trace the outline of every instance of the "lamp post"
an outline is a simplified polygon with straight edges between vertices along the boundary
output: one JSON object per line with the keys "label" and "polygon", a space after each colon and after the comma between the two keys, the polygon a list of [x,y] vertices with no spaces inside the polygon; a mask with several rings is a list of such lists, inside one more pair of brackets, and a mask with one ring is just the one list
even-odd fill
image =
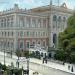
{"label": "lamp post", "polygon": [[5,52],[6,42],[3,42],[4,52],[4,66],[5,64]]}
{"label": "lamp post", "polygon": [[4,66],[5,64],[5,48],[4,50]]}
{"label": "lamp post", "polygon": [[27,75],[29,75],[29,58],[27,58]]}
{"label": "lamp post", "polygon": [[[57,41],[56,45],[56,49],[58,49],[58,36],[59,32],[58,25],[58,18],[56,24],[57,28],[56,26],[57,34],[57,40],[56,43]],[[57,0],[57,5],[59,10],[59,6],[60,2],[61,1]],[[57,13],[59,16],[59,11]]]}
{"label": "lamp post", "polygon": [[11,59],[12,57],[12,48],[11,50]]}
{"label": "lamp post", "polygon": [[28,51],[24,51],[24,56],[26,57],[27,61],[27,67],[26,74],[29,75],[29,49]]}

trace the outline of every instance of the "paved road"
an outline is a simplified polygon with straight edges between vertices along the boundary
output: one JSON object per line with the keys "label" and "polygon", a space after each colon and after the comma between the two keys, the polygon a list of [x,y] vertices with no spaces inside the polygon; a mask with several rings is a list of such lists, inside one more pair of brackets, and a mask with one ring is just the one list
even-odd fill
{"label": "paved road", "polygon": [[[75,74],[75,69],[75,65],[71,64],[65,63],[65,65],[56,63],[51,61],[47,61],[49,62],[47,64],[43,63],[45,64],[42,64],[42,60],[37,59],[33,58],[31,59],[30,60],[30,61],[44,66],[57,69],[62,71],[67,72],[74,74]],[[72,67],[73,65],[73,70],[74,72],[71,72]],[[70,69],[68,69],[68,65],[70,65]]]}
{"label": "paved road", "polygon": [[[42,64],[42,61],[37,59],[30,59],[30,75],[32,75],[32,73],[36,71],[40,73],[39,75],[75,75],[75,72],[74,74],[70,72],[71,71],[67,69],[67,66],[65,66],[51,62],[48,62],[48,64]],[[5,57],[6,61],[5,59],[6,63],[6,65],[11,65],[11,62],[15,63],[14,64],[15,67],[16,65],[17,57],[13,55],[13,56],[12,60],[9,56],[8,58],[8,54],[6,54],[6,59]],[[0,62],[3,63],[4,63],[4,56],[2,55],[4,55],[1,51],[0,53]],[[26,68],[27,64],[26,66],[26,62],[20,62],[20,67],[24,66],[22,67]],[[67,65],[67,64],[66,63],[66,65]],[[60,70],[59,71],[59,69],[60,69]]]}

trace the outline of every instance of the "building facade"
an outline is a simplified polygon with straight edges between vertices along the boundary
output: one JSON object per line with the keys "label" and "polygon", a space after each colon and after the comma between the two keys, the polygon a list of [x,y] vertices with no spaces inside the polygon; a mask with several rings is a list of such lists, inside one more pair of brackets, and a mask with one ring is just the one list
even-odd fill
{"label": "building facade", "polygon": [[12,51],[14,52],[19,49],[20,50],[27,50],[29,49],[31,45],[39,44],[44,47],[56,47],[57,45],[57,41],[58,33],[63,31],[67,26],[67,21],[68,17],[72,14],[72,10],[67,8],[65,3],[63,4],[59,7],[52,5],[44,6],[36,8],[35,8],[28,10],[24,9],[20,9],[16,3],[12,9],[1,12],[0,13],[0,50],[4,50],[4,49],[8,52]]}

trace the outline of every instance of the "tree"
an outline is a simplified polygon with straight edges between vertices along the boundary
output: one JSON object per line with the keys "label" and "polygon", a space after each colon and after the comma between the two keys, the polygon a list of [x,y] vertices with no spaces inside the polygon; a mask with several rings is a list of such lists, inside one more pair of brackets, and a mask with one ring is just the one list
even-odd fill
{"label": "tree", "polygon": [[19,58],[21,55],[21,54],[20,50],[16,50],[16,55],[18,56],[18,60]]}
{"label": "tree", "polygon": [[64,61],[65,60],[64,51],[62,50],[57,50],[55,56],[54,56],[56,60]]}
{"label": "tree", "polygon": [[24,57],[29,58],[29,50],[25,51],[24,52]]}
{"label": "tree", "polygon": [[70,56],[71,60],[70,61],[74,63],[75,63],[75,52],[72,52]]}
{"label": "tree", "polygon": [[20,50],[16,50],[16,54],[18,58],[18,61],[16,62],[18,65],[18,69],[19,67],[19,58],[21,55],[21,54]]}
{"label": "tree", "polygon": [[65,32],[61,32],[59,35],[59,47],[63,49],[65,58],[66,61],[70,62],[74,62],[73,59],[74,61],[74,57],[75,53],[74,55],[75,49],[75,11],[72,16],[69,17],[67,23],[67,28],[63,31]]}

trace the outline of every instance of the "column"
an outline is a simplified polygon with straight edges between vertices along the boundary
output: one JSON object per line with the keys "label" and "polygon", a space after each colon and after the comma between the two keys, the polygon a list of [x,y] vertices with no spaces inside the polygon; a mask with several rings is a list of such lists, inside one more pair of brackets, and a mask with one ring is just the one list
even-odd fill
{"label": "column", "polygon": [[24,27],[26,27],[26,15],[24,18]]}
{"label": "column", "polygon": [[26,51],[26,38],[24,38],[24,48]]}
{"label": "column", "polygon": [[38,18],[36,18],[36,28],[38,28]]}
{"label": "column", "polygon": [[6,18],[6,29],[7,27],[7,16]]}
{"label": "column", "polygon": [[44,27],[48,28],[48,21],[46,17],[46,26]]}
{"label": "column", "polygon": [[30,19],[30,26],[32,29],[32,16]]}
{"label": "column", "polygon": [[41,20],[41,28],[44,28],[43,21],[43,17]]}
{"label": "column", "polygon": [[50,12],[51,16],[50,14],[49,24],[49,28],[48,26],[49,30],[48,33],[49,31],[49,47],[53,47],[53,34],[52,23],[52,17],[53,17],[51,13]]}

